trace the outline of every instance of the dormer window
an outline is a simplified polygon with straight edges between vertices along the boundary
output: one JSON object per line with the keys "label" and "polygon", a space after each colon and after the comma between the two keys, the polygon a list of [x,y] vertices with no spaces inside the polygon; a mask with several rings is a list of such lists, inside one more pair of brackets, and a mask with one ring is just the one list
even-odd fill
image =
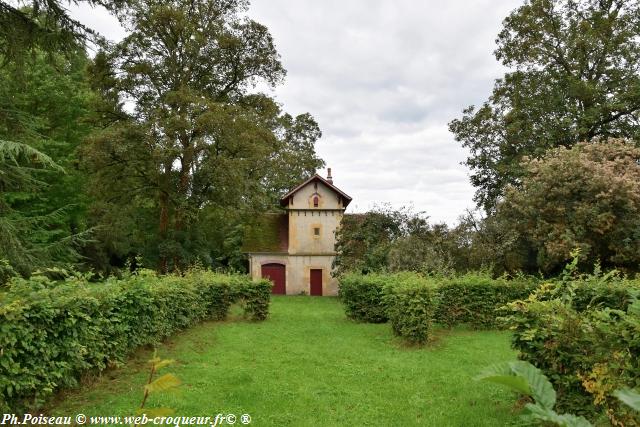
{"label": "dormer window", "polygon": [[319,206],[319,198],[316,194],[313,198],[313,207],[316,208]]}

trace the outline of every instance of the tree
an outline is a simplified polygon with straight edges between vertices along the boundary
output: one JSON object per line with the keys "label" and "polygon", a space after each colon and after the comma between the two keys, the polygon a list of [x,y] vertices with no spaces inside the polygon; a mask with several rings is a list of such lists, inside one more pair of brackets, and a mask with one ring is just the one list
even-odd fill
{"label": "tree", "polygon": [[[17,63],[21,69],[27,53],[42,52],[54,54],[69,53],[73,55],[77,48],[85,47],[86,42],[101,42],[99,35],[94,31],[71,17],[62,1],[58,0],[19,0],[15,2],[0,1],[0,57],[5,62]],[[126,0],[74,0],[74,3],[86,3],[92,6],[102,6],[112,11],[116,11],[125,4]]]}
{"label": "tree", "polygon": [[391,271],[413,271],[428,274],[451,274],[455,272],[457,265],[456,248],[451,240],[451,233],[446,224],[426,225],[420,230],[400,238],[393,243],[388,255],[388,266]]}
{"label": "tree", "polygon": [[[93,176],[93,193],[98,199],[96,206],[105,217],[122,208],[144,218],[142,231],[137,225],[126,233],[142,235],[149,259],[157,259],[161,270],[180,267],[198,258],[209,263],[210,252],[202,228],[202,210],[223,206],[229,209],[264,210],[293,182],[309,176],[324,163],[315,155],[314,145],[321,133],[311,115],[289,116],[268,96],[251,92],[259,81],[274,86],[283,80],[285,73],[267,28],[243,16],[248,2],[241,0],[176,0],[170,2],[160,1],[134,2],[123,16],[123,23],[131,33],[110,52],[98,56],[92,68],[94,85],[101,92],[109,122],[103,131],[91,139],[84,152],[86,163]],[[132,106],[130,114],[124,113],[123,103]],[[117,187],[109,186],[114,180],[122,184]]]}
{"label": "tree", "polygon": [[465,109],[462,118],[454,120],[448,125],[458,141],[471,152],[465,164],[472,170],[471,181],[477,188],[475,200],[488,211],[492,211],[507,185],[518,185],[523,172],[520,163],[524,156],[539,158],[550,148],[561,146],[570,147],[580,141],[591,141],[598,138],[623,137],[638,140],[640,111],[640,41],[637,36],[640,25],[640,9],[638,0],[527,0],[524,5],[513,11],[504,21],[504,26],[497,39],[496,58],[512,70],[496,82],[491,97],[477,110],[473,105]]}
{"label": "tree", "polygon": [[389,255],[395,243],[400,239],[415,235],[422,235],[428,227],[427,220],[422,213],[414,213],[411,209],[405,208],[395,210],[388,205],[381,205],[364,214],[353,214],[344,216],[336,233],[336,255],[333,266],[336,276],[351,271],[366,273],[385,270],[389,269]]}
{"label": "tree", "polygon": [[511,218],[494,213],[484,216],[480,210],[474,211],[467,210],[459,219],[459,224],[449,232],[449,239],[455,252],[453,258],[455,260],[456,270],[460,272],[479,270],[487,271],[496,277],[506,273],[515,273],[522,272],[535,273],[539,271],[529,243],[523,237],[513,226]]}
{"label": "tree", "polygon": [[4,153],[0,157],[0,220],[3,224],[0,231],[0,258],[5,258],[15,270],[26,276],[36,268],[52,266],[58,263],[79,261],[78,244],[85,241],[84,207],[87,203],[83,193],[84,177],[77,167],[76,151],[82,140],[92,128],[86,121],[91,93],[85,82],[84,72],[87,60],[84,50],[79,49],[65,57],[59,54],[34,51],[28,68],[23,69],[15,62],[7,62],[0,70],[0,139]]}
{"label": "tree", "polygon": [[33,191],[44,184],[34,176],[34,171],[38,168],[47,168],[60,171],[61,169],[50,157],[25,144],[0,140],[0,274],[0,285],[15,272],[27,275],[35,268],[49,264],[53,258],[60,257],[72,251],[65,241],[51,242],[42,242],[38,235],[45,233],[49,223],[56,220],[59,213],[55,212],[45,216],[28,217],[16,213],[6,201],[6,192],[11,191]]}
{"label": "tree", "polygon": [[569,149],[561,147],[552,150],[541,159],[527,159],[523,167],[525,172],[520,188],[511,187],[507,190],[504,202],[498,208],[498,214],[510,223],[515,231],[526,238],[536,252],[539,267],[546,272],[553,272],[564,265],[575,248],[580,248],[580,258],[584,265],[591,266],[599,260],[606,267],[617,267],[637,272],[640,259],[640,168],[640,149],[628,142],[616,140],[594,143],[580,143]]}

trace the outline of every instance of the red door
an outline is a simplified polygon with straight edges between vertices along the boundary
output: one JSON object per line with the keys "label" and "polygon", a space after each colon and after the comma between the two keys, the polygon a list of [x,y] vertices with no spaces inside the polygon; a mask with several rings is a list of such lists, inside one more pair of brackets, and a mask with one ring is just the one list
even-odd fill
{"label": "red door", "polygon": [[281,264],[273,263],[263,264],[261,267],[261,274],[262,278],[266,278],[271,280],[274,284],[272,290],[272,294],[286,294],[285,273],[285,265]]}
{"label": "red door", "polygon": [[322,269],[310,269],[310,295],[315,296],[322,296]]}

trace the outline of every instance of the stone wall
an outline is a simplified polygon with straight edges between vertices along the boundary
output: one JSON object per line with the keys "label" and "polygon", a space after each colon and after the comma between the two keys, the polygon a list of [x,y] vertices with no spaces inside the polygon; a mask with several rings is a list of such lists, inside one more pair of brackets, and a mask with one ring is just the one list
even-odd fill
{"label": "stone wall", "polygon": [[250,257],[251,276],[255,278],[261,278],[261,265],[269,263],[279,263],[285,265],[286,273],[286,293],[289,295],[310,294],[310,269],[322,269],[323,295],[332,296],[337,295],[338,287],[337,280],[331,277],[331,265],[334,257],[331,255],[320,256],[316,255],[302,255],[294,256],[271,254],[252,254]]}

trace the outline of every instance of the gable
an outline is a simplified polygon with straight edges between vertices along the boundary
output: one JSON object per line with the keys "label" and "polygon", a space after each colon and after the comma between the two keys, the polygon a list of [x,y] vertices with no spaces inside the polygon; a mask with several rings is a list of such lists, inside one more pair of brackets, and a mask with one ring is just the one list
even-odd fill
{"label": "gable", "polygon": [[326,190],[331,193],[341,201],[341,207],[346,208],[351,201],[351,197],[335,186],[327,180],[316,174],[315,175],[303,182],[281,198],[281,206],[288,206],[292,197],[294,198],[301,193],[304,193],[303,198],[307,199],[310,195],[309,190],[310,186],[315,186],[328,189]]}

